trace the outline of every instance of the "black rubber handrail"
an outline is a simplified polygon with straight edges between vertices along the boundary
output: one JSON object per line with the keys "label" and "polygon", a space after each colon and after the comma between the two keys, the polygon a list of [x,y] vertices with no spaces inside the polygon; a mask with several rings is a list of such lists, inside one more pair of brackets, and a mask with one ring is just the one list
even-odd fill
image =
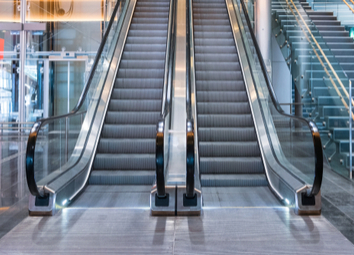
{"label": "black rubber handrail", "polygon": [[86,111],[79,111],[85,100],[95,74],[96,69],[100,61],[101,55],[104,49],[107,39],[121,3],[124,0],[118,0],[113,11],[112,15],[98,50],[92,67],[87,81],[78,101],[76,105],[71,112],[63,115],[55,116],[38,120],[33,126],[30,132],[27,144],[26,155],[26,172],[27,182],[30,193],[34,196],[42,197],[45,195],[43,193],[39,192],[35,177],[34,168],[34,156],[37,137],[40,130],[43,125],[54,120],[67,118],[72,116],[82,114]]}
{"label": "black rubber handrail", "polygon": [[171,101],[172,91],[172,84],[173,66],[175,54],[175,50],[176,8],[176,4],[177,0],[171,0],[169,15],[168,35],[167,40],[165,64],[164,86],[163,93],[161,112],[160,120],[158,122],[156,132],[156,153],[155,157],[156,165],[156,190],[158,198],[166,198],[165,179],[165,162],[165,158],[164,143],[165,137],[164,137],[166,125],[165,127],[166,116],[170,113],[172,100]]}
{"label": "black rubber handrail", "polygon": [[284,111],[279,104],[268,74],[266,66],[257,41],[255,36],[253,30],[244,1],[245,0],[240,0],[245,17],[251,36],[256,52],[258,58],[260,62],[262,72],[266,82],[270,95],[272,101],[277,111],[282,115],[292,119],[296,119],[303,122],[307,124],[311,131],[313,140],[315,157],[315,172],[313,185],[311,190],[306,194],[309,196],[316,196],[319,192],[321,187],[323,175],[323,154],[322,145],[319,132],[317,127],[315,123],[302,117],[290,115],[284,112]]}
{"label": "black rubber handrail", "polygon": [[189,1],[187,1],[186,6],[186,111],[187,115],[186,124],[186,162],[186,198],[194,198],[195,192],[194,194],[195,182],[195,167],[194,134],[194,124],[192,116],[191,97],[191,78],[190,71],[191,73],[190,52],[190,16],[191,12],[190,8]]}

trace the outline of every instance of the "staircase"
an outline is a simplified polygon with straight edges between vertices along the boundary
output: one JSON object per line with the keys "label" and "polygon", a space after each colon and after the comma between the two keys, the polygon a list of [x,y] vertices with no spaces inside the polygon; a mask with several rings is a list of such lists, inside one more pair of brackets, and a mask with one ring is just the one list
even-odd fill
{"label": "staircase", "polygon": [[[300,91],[302,98],[302,102],[308,104],[306,109],[307,113],[302,115],[315,121],[320,130],[322,142],[324,146],[324,151],[333,169],[340,169],[345,176],[349,165],[349,156],[347,148],[349,148],[349,134],[348,123],[349,117],[348,113],[335,90],[321,64],[318,60],[296,20],[287,5],[285,0],[272,0],[273,18],[273,22],[272,29],[281,48],[284,57],[287,62],[292,74],[294,83],[298,91]],[[349,34],[333,14],[333,12],[321,11],[313,11],[305,0],[293,1],[317,41],[341,80],[347,91],[349,90],[349,79],[354,79],[354,71],[352,67],[354,62],[354,46],[353,39],[349,37]],[[340,92],[344,95],[342,88],[337,84]],[[322,61],[326,63],[319,51],[317,51],[320,56]],[[328,70],[331,69],[325,64]]]}
{"label": "staircase", "polygon": [[[308,9],[312,9],[316,11],[333,11],[334,16],[336,16],[338,20],[340,20],[342,26],[354,27],[354,15],[352,11],[343,1],[344,0],[311,0],[310,2],[309,0],[309,5],[304,5],[304,9],[306,10]],[[354,10],[354,5],[350,0],[346,0],[346,1]]]}
{"label": "staircase", "polygon": [[193,0],[193,11],[195,54],[198,129],[200,162],[201,183],[203,187],[268,186],[266,179],[251,112],[235,45],[228,14],[224,0]]}
{"label": "staircase", "polygon": [[155,152],[156,126],[160,116],[161,109],[165,58],[169,12],[169,0],[138,0],[135,9],[123,53],[116,80],[109,104],[89,181],[90,185],[152,185],[155,175]]}

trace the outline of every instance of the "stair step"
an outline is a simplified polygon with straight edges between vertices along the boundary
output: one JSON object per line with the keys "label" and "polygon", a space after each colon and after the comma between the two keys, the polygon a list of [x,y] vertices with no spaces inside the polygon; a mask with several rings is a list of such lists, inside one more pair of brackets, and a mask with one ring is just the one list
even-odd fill
{"label": "stair step", "polygon": [[93,169],[98,170],[96,169],[115,170],[139,170],[143,169],[155,171],[156,167],[155,154],[96,154],[95,161],[94,159]]}
{"label": "stair step", "polygon": [[138,138],[136,139],[143,138],[156,138],[156,122],[155,124],[149,125],[116,125],[104,124],[101,136],[102,137],[115,139],[113,138]]}
{"label": "stair step", "polygon": [[89,185],[152,185],[154,181],[156,172],[149,170],[143,171],[145,170],[133,171],[126,170],[120,171],[95,170],[91,172],[89,180]]}
{"label": "stair step", "polygon": [[155,154],[156,144],[156,139],[120,139],[105,138],[101,138],[98,145],[97,152],[97,153],[102,154],[108,153],[113,154],[117,154],[121,153],[130,154],[128,153],[137,154],[139,153],[144,154]]}
{"label": "stair step", "polygon": [[209,142],[199,141],[199,149],[200,157],[261,157],[259,147],[257,141],[253,141],[247,142],[244,141],[240,142]]}
{"label": "stair step", "polygon": [[201,178],[201,183],[203,187],[237,187],[258,186],[268,186],[268,183],[266,178],[264,174],[256,175],[234,175],[228,174],[226,175],[202,175]]}
{"label": "stair step", "polygon": [[256,141],[257,137],[255,131],[253,127],[245,128],[203,128],[199,127],[198,130],[198,135],[199,141]]}

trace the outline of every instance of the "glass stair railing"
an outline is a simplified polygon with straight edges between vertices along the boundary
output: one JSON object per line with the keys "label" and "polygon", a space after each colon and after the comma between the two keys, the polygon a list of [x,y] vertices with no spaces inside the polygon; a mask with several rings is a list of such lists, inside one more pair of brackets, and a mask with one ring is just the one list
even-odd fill
{"label": "glass stair railing", "polygon": [[285,60],[287,63],[291,73],[294,92],[293,97],[295,111],[295,115],[306,117],[314,121],[317,125],[320,131],[324,152],[333,170],[349,178],[351,171],[350,162],[350,138],[349,125],[354,116],[349,114],[349,92],[350,80],[338,62],[332,51],[327,44],[323,37],[323,32],[318,29],[305,10],[302,5],[305,1],[292,0],[272,0],[272,30],[280,47]]}

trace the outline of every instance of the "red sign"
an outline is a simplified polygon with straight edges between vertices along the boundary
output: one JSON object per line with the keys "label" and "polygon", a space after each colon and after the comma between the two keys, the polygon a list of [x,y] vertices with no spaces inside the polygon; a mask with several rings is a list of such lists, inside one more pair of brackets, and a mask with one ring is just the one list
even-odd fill
{"label": "red sign", "polygon": [[1,39],[0,37],[0,59],[3,59],[4,45],[4,39]]}

